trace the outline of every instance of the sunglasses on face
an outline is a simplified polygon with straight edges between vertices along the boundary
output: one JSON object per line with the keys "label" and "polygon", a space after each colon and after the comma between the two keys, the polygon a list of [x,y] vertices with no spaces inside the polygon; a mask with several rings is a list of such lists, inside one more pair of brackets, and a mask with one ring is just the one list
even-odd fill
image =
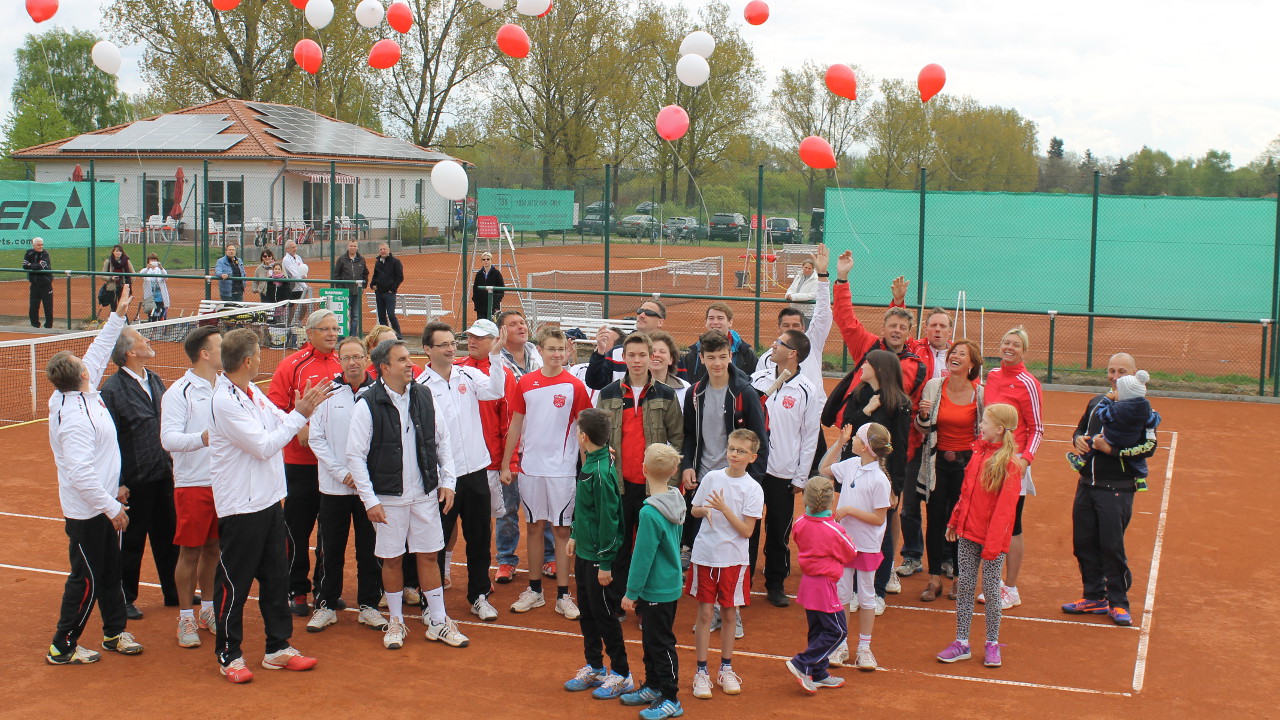
{"label": "sunglasses on face", "polygon": [[636,310],[636,315],[644,315],[656,318],[660,318],[662,317],[660,313],[651,309],[645,308],[641,308]]}
{"label": "sunglasses on face", "polygon": [[780,339],[776,339],[774,342],[775,345],[779,345],[788,349],[794,350],[796,349],[784,341]]}

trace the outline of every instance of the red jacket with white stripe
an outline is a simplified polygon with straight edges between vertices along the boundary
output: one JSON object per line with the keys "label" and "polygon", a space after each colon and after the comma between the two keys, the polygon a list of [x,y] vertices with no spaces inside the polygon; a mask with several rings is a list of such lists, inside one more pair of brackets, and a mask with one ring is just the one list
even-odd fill
{"label": "red jacket with white stripe", "polygon": [[1042,393],[1040,383],[1026,368],[1022,362],[1011,366],[1001,365],[987,373],[984,390],[984,404],[987,408],[994,404],[1002,403],[1014,406],[1018,410],[1019,424],[1014,434],[1019,451],[1028,463],[1032,462],[1040,444],[1043,433],[1042,408]]}

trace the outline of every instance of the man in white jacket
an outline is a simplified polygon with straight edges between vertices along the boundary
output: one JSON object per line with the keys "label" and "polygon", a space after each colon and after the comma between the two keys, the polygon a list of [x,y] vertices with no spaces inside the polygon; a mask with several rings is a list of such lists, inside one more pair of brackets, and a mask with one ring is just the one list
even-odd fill
{"label": "man in white jacket", "polygon": [[[811,353],[800,363],[800,372],[811,380],[823,401],[826,397],[823,376],[822,359],[823,351],[832,327],[832,311],[828,267],[828,251],[825,244],[819,244],[811,260],[816,268],[812,295],[808,298],[814,300],[811,317],[806,325],[804,314],[794,306],[788,306],[778,313],[778,331],[797,330],[804,332],[809,341]],[[755,371],[773,370],[772,347],[759,356]]]}
{"label": "man in white jacket", "polygon": [[[175,528],[174,543],[180,550],[173,575],[181,607],[176,638],[180,647],[188,648],[201,645],[198,629],[217,631],[213,606],[215,572],[219,561],[219,541],[210,475],[209,431],[212,423],[211,408],[214,384],[221,369],[221,334],[216,326],[201,326],[190,332],[184,341],[184,349],[193,366],[163,394],[161,406],[161,445],[173,457]],[[192,606],[186,605],[194,595],[197,582],[201,591],[201,607],[198,620]]]}
{"label": "man in white jacket", "polygon": [[286,494],[282,448],[294,437],[332,390],[331,384],[309,385],[295,393],[294,410],[285,415],[253,382],[260,368],[258,337],[251,329],[236,329],[224,336],[220,352],[224,371],[215,384],[210,435],[210,472],[219,533],[221,558],[216,579],[216,651],[220,671],[233,683],[245,683],[253,679],[241,654],[243,608],[254,579],[258,580],[259,604],[265,626],[266,642],[263,669],[310,670],[317,662],[291,647],[292,621],[288,606],[288,535],[281,503]]}
{"label": "man in white jacket", "polygon": [[376,530],[375,554],[383,560],[383,578],[390,620],[382,642],[387,649],[401,649],[408,634],[403,615],[403,592],[391,592],[389,588],[403,588],[402,556],[407,552],[415,553],[419,579],[429,611],[422,617],[427,626],[426,638],[456,647],[466,647],[470,642],[446,612],[437,554],[445,547],[441,515],[450,511],[454,500],[455,480],[450,428],[436,409],[429,389],[412,381],[413,363],[403,340],[385,340],[370,353],[380,378],[359,397],[351,418],[346,453],[348,471],[352,473],[357,492]]}
{"label": "man in white jacket", "polygon": [[807,304],[814,300],[818,281],[815,271],[815,261],[812,257],[803,261],[800,273],[796,275],[786,293],[785,298],[793,302],[793,307],[808,315],[812,312],[813,307]]}
{"label": "man in white jacket", "polygon": [[58,473],[59,497],[69,543],[71,572],[65,584],[57,628],[45,660],[54,665],[97,663],[102,654],[78,644],[95,603],[99,601],[104,630],[103,649],[128,655],[142,653],[143,647],[125,630],[127,621],[121,577],[122,563],[119,534],[129,525],[126,510],[127,489],[119,488],[121,461],[114,423],[97,390],[112,351],[125,325],[132,298],[130,286],[125,284],[115,310],[80,360],[66,350],[55,354],[46,365],[46,376],[55,388],[49,399],[49,439]]}
{"label": "man in white jacket", "polygon": [[319,502],[317,544],[316,548],[318,568],[315,609],[307,626],[307,632],[318,632],[337,622],[337,604],[342,595],[347,541],[354,527],[357,582],[358,622],[381,631],[386,630],[387,622],[377,608],[381,592],[381,568],[374,553],[375,531],[356,493],[353,475],[346,468],[346,448],[351,415],[359,395],[374,382],[367,371],[368,357],[363,341],[357,337],[348,337],[338,343],[336,350],[343,374],[333,379],[336,391],[311,417],[310,447],[318,460]]}
{"label": "man in white jacket", "polygon": [[[450,429],[456,484],[453,506],[443,517],[443,532],[447,540],[460,520],[467,554],[467,598],[473,614],[485,621],[495,620],[499,615],[487,598],[491,587],[489,574],[491,538],[490,519],[492,506],[487,468],[492,461],[484,433],[479,402],[503,399],[505,392],[505,370],[499,349],[505,342],[505,331],[500,331],[493,352],[489,355],[490,372],[487,376],[477,368],[455,365],[456,341],[452,328],[446,323],[434,321],[427,324],[423,333],[423,346],[430,363],[416,380],[431,391],[437,414]],[[447,578],[450,552],[444,554],[443,570]]]}

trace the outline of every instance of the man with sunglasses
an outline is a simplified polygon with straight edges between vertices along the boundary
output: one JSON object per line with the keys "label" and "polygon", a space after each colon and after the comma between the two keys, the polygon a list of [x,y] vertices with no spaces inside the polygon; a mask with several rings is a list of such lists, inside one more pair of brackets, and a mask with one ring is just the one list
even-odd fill
{"label": "man with sunglasses", "polygon": [[803,490],[812,464],[816,446],[813,440],[820,431],[820,415],[824,400],[811,380],[801,369],[811,350],[809,338],[799,329],[784,330],[769,349],[774,362],[772,368],[758,370],[751,378],[751,385],[764,397],[769,422],[767,468],[760,483],[764,492],[765,514],[762,523],[757,523],[749,542],[749,570],[754,578],[762,533],[764,537],[765,568],[764,575],[768,600],[777,607],[787,607],[789,602],[783,586],[790,569],[789,537],[794,511],[794,494]]}
{"label": "man with sunglasses", "polygon": [[[583,383],[592,390],[601,390],[613,382],[626,379],[628,368],[623,355],[623,347],[621,339],[615,341],[611,338],[614,334],[603,328],[596,338],[597,345],[590,358]],[[663,328],[667,312],[664,304],[655,299],[643,302],[636,311],[636,332],[646,334]],[[678,370],[683,373],[683,367]]]}

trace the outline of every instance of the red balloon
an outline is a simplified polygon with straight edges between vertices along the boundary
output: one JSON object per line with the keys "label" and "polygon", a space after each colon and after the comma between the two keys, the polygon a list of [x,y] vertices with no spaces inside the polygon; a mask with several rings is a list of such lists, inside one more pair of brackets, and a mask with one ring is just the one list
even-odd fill
{"label": "red balloon", "polygon": [[307,0],[290,0],[293,6],[300,10],[305,10]]}
{"label": "red balloon", "polygon": [[941,91],[945,83],[946,77],[944,69],[939,64],[927,64],[920,72],[918,78],[918,87],[922,103],[928,102],[934,96]]}
{"label": "red balloon", "polygon": [[508,23],[504,25],[497,31],[496,38],[497,45],[502,52],[513,58],[526,58],[531,48],[531,43],[527,34],[520,26]]}
{"label": "red balloon", "polygon": [[213,7],[218,10],[223,12],[233,10],[239,5],[241,0],[212,0]]}
{"label": "red balloon", "polygon": [[852,100],[857,100],[857,81],[853,70],[845,64],[834,64],[828,68],[825,77],[825,81],[828,88],[833,94]]}
{"label": "red balloon", "polygon": [[319,71],[323,58],[322,48],[312,39],[302,39],[295,44],[293,55],[296,62],[308,73],[314,75]]}
{"label": "red balloon", "polygon": [[747,23],[758,26],[764,23],[769,17],[769,6],[762,0],[752,0],[745,6],[744,15]]}
{"label": "red balloon", "polygon": [[545,17],[553,10],[554,2],[550,2],[546,10],[542,13],[536,16],[540,18]]}
{"label": "red balloon", "polygon": [[813,169],[833,169],[837,167],[837,161],[830,145],[825,139],[817,136],[810,136],[802,140],[799,146],[799,156],[804,163]]}
{"label": "red balloon", "polygon": [[26,10],[34,22],[39,23],[43,22],[53,17],[56,13],[59,7],[58,0],[26,0]]}
{"label": "red balloon", "polygon": [[393,29],[402,34],[407,33],[412,29],[414,20],[412,11],[409,5],[403,2],[396,2],[391,4],[387,11],[385,16],[388,23]]}
{"label": "red balloon", "polygon": [[665,140],[673,141],[685,136],[690,124],[690,119],[685,109],[678,105],[673,104],[662,108],[657,115],[655,125],[658,135]]}
{"label": "red balloon", "polygon": [[388,39],[381,39],[371,47],[367,64],[376,69],[389,69],[397,63],[401,56],[401,48],[395,41]]}

